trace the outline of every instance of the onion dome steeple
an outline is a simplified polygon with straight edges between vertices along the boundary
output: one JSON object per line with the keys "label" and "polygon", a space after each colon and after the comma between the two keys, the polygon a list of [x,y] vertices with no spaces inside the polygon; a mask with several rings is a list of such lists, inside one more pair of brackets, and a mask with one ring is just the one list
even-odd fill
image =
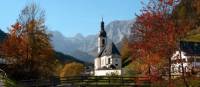
{"label": "onion dome steeple", "polygon": [[99,37],[106,37],[106,33],[104,28],[104,24],[103,17],[101,23],[101,28],[100,32]]}

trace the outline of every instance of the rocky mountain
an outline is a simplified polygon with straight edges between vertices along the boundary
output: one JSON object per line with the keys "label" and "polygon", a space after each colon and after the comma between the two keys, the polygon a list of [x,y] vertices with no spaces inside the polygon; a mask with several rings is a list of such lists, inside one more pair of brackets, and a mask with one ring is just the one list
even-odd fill
{"label": "rocky mountain", "polygon": [[[61,53],[62,52],[61,50],[64,50],[62,51],[66,50],[67,49],[62,49],[60,50],[61,52],[55,51],[54,52],[55,55],[57,59],[63,63],[63,64],[71,62],[86,63],[88,62],[84,62],[80,60],[79,59],[69,55]],[[6,39],[7,35],[7,34],[0,29],[0,43],[4,40]],[[53,41],[61,41],[66,38],[61,36],[63,35],[59,34],[59,32],[57,33],[53,33],[55,34],[60,37],[58,38],[51,37],[53,38],[51,39],[56,39]],[[60,44],[58,42],[58,47]],[[63,46],[63,47],[66,45],[60,45]]]}
{"label": "rocky mountain", "polygon": [[79,51],[88,52],[86,51],[95,48],[92,46],[96,44],[92,42],[96,42],[97,35],[96,37],[96,35],[92,35],[85,37],[80,34],[78,34],[73,37],[64,37],[60,32],[56,31],[51,31],[50,33],[52,34],[51,41],[52,45],[53,45],[55,50],[63,53],[70,53],[74,51],[81,50]]}
{"label": "rocky mountain", "polygon": [[[65,54],[68,54],[73,56],[81,60],[88,61],[93,61],[94,56],[96,55],[97,49],[97,40],[98,34],[90,35],[89,35],[85,37],[79,33],[73,37],[64,37],[60,32],[56,31],[51,31],[50,33],[54,36],[51,38],[51,42],[54,47],[55,50],[61,52]],[[134,20],[126,20],[120,21],[122,20],[118,20],[114,21],[111,21],[113,22],[109,23],[105,26],[105,30],[107,33],[108,39],[112,41],[116,44],[120,43],[124,37],[128,38],[129,37],[131,33],[131,29],[132,25],[134,22]],[[96,29],[100,30],[99,28]]]}
{"label": "rocky mountain", "polygon": [[106,31],[109,39],[110,39],[116,44],[120,42],[121,42],[124,37],[129,38],[129,36],[131,33],[131,28],[134,22],[134,20],[128,20],[124,21],[116,20],[118,21],[114,21],[108,24],[105,28]]}

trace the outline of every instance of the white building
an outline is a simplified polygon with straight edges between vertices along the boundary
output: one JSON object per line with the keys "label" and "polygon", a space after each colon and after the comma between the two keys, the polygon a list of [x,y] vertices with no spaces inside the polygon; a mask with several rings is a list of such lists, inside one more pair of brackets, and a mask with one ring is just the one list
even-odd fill
{"label": "white building", "polygon": [[108,39],[107,38],[106,31],[104,29],[104,24],[103,19],[101,23],[101,28],[98,38],[98,54],[94,61],[94,75],[97,76],[102,76],[114,74],[117,75],[121,75],[122,73],[121,68],[122,64],[121,63],[121,59],[120,54],[117,48],[113,42],[109,43]]}
{"label": "white building", "polygon": [[[173,55],[171,59],[172,62],[171,67],[171,74],[174,75],[182,75],[182,66],[181,61],[183,61],[184,72],[185,70],[186,74],[190,74],[199,73],[200,71],[200,42],[189,42],[183,41],[180,43],[180,47],[181,51],[179,52],[180,51],[176,51]],[[181,58],[180,56],[181,54]]]}

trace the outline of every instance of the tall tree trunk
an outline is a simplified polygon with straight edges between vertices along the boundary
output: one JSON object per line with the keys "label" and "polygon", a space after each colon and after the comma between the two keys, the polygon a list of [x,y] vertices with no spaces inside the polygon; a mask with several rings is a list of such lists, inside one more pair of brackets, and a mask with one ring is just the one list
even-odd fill
{"label": "tall tree trunk", "polygon": [[169,64],[168,69],[169,67],[168,72],[169,72],[168,77],[169,85],[171,85],[171,59],[170,56],[168,60]]}
{"label": "tall tree trunk", "polygon": [[182,74],[182,78],[186,87],[190,87],[189,86],[186,80],[185,74],[185,70],[183,64],[182,53],[181,55],[180,43],[179,46],[179,53],[181,62]]}

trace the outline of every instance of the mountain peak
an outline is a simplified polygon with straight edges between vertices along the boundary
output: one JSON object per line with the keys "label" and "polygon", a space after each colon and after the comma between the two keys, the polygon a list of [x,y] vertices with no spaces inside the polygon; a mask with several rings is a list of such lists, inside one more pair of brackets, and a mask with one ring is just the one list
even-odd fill
{"label": "mountain peak", "polygon": [[77,33],[74,37],[80,38],[84,38],[84,37],[81,33]]}
{"label": "mountain peak", "polygon": [[[75,56],[75,57],[81,59],[79,60],[91,61],[92,58],[88,56],[92,55],[94,56],[93,52],[94,53],[98,53],[97,52],[93,50],[97,48],[98,35],[96,34],[92,35],[84,36],[80,33],[78,33],[73,37],[60,38],[59,36],[55,35],[51,38],[53,38],[51,42],[53,45],[55,50],[61,52],[65,53],[69,53],[70,55]],[[107,34],[108,40],[109,41],[110,41],[117,44],[121,42],[124,37],[128,37],[130,34],[132,24],[133,26],[134,20],[125,20],[119,21],[121,20],[117,20],[109,23],[105,26],[105,30]],[[77,51],[78,50],[80,51]]]}

